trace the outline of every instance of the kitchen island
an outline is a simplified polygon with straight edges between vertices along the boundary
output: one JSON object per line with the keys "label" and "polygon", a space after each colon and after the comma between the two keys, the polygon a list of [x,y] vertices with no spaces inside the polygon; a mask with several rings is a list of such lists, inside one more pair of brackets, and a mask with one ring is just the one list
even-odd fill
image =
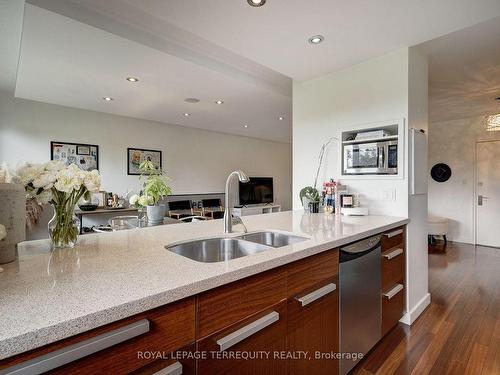
{"label": "kitchen island", "polygon": [[[0,274],[0,359],[7,358],[93,329],[138,314],[166,305],[251,276],[256,275],[379,233],[403,226],[410,220],[403,218],[383,216],[347,217],[325,214],[308,214],[301,210],[245,217],[245,223],[249,231],[268,230],[282,231],[307,238],[305,241],[282,247],[268,250],[249,256],[218,263],[200,263],[165,250],[165,245],[180,241],[202,237],[221,236],[223,221],[217,220],[168,226],[146,228],[110,233],[81,236],[75,249],[51,251],[48,241],[32,241],[19,244],[19,259],[15,262],[4,266],[5,271]],[[235,226],[235,231],[241,230],[240,226]]]}

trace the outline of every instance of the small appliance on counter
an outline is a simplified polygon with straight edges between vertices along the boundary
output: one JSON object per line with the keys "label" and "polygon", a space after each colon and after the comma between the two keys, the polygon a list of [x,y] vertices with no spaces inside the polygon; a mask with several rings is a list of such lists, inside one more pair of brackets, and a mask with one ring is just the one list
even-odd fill
{"label": "small appliance on counter", "polygon": [[346,216],[367,216],[369,213],[369,211],[367,207],[342,207],[341,209],[341,213]]}
{"label": "small appliance on counter", "polygon": [[374,130],[370,131],[358,132],[355,137],[356,140],[361,140],[375,138],[380,138],[387,137],[391,135],[387,130]]}

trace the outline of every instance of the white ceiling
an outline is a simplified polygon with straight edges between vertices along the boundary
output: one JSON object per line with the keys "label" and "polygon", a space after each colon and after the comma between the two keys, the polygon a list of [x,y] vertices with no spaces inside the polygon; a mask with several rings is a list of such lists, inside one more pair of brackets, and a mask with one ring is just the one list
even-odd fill
{"label": "white ceiling", "polygon": [[0,1],[0,91],[12,92],[15,87],[16,73],[21,37],[22,24],[24,8],[24,3],[21,1]]}
{"label": "white ceiling", "polygon": [[[104,9],[127,4],[128,12],[134,14],[133,7],[154,17],[160,18],[223,47],[297,80],[305,80],[321,76],[403,47],[417,44],[500,15],[500,0],[292,0],[269,0],[260,8],[250,8],[245,0],[188,0],[176,1],[154,0],[106,0],[84,0],[80,2],[95,6],[97,2]],[[307,44],[307,38],[317,34],[323,34],[326,40],[320,45],[314,46]],[[145,18],[142,12],[140,17]]]}
{"label": "white ceiling", "polygon": [[482,23],[424,43],[420,46],[427,54],[429,58],[429,119],[433,122],[450,120],[500,112],[500,103],[493,98],[500,97],[500,17]]}
{"label": "white ceiling", "polygon": [[[350,0],[269,0],[262,8],[252,8],[243,0],[188,0],[176,1],[154,0],[28,0],[25,14],[22,46],[17,75],[16,96],[46,102],[234,134],[287,142],[291,139],[291,113],[292,79],[303,80],[314,78],[406,46],[414,45],[495,17],[500,16],[500,0]],[[325,42],[316,46],[308,45],[307,38],[315,34],[325,35]],[[123,79],[130,75],[140,77],[140,82],[134,86]],[[202,101],[197,104],[184,104],[184,97],[198,97]],[[224,106],[215,105],[212,101],[220,97],[225,100]],[[106,95],[116,97],[108,104],[100,98]],[[286,117],[283,122],[276,119],[282,114]],[[184,112],[193,113],[190,117],[183,117]]]}
{"label": "white ceiling", "polygon": [[[291,85],[287,95],[261,82],[240,77],[230,71],[222,72],[172,55],[32,5],[26,4],[24,23],[15,95],[21,98],[175,124],[284,142],[289,142],[291,137]],[[195,97],[201,100],[197,105],[184,102],[186,97]],[[133,85],[124,79],[129,76],[137,77],[141,80]],[[110,103],[102,100],[105,95],[115,98]],[[219,106],[213,102],[221,97],[225,103]],[[183,113],[191,113],[188,118]],[[279,116],[285,116],[281,122]]]}

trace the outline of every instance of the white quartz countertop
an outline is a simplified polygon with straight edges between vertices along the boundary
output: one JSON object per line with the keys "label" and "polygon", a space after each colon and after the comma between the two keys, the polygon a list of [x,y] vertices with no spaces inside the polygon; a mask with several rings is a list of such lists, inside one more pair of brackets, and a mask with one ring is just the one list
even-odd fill
{"label": "white quartz countertop", "polygon": [[[301,210],[244,217],[244,221],[249,231],[268,229],[288,232],[309,238],[303,242],[220,263],[200,263],[165,250],[165,245],[182,240],[221,235],[223,223],[219,220],[163,226],[80,236],[76,248],[51,251],[47,240],[25,242],[19,245],[19,258],[15,262],[3,265],[4,272],[0,273],[0,360],[133,315],[308,256],[408,223],[406,218],[383,216],[346,217],[329,214],[308,214]],[[233,226],[234,231],[241,231],[241,225]]]}

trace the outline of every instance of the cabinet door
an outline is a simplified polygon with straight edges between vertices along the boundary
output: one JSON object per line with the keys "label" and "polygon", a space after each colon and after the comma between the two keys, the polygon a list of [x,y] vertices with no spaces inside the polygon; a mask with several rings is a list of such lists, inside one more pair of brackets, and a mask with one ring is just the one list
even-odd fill
{"label": "cabinet door", "polygon": [[156,361],[130,373],[129,375],[195,375],[195,343],[175,351],[163,353],[161,353],[162,358],[157,360]]}
{"label": "cabinet door", "polygon": [[386,335],[398,322],[404,314],[404,286],[401,282],[400,284],[396,284],[382,294],[382,336]]}
{"label": "cabinet door", "polygon": [[198,351],[202,353],[207,357],[198,361],[198,369],[197,374],[202,375],[214,374],[221,375],[225,374],[238,375],[285,375],[287,364],[286,358],[280,359],[275,357],[286,352],[286,300],[277,304],[244,320],[203,339],[198,342]]}
{"label": "cabinet door", "polygon": [[289,360],[289,374],[323,374],[327,375],[338,374],[339,363],[332,355],[338,352],[339,342],[339,329],[338,278],[336,277],[320,284],[288,300],[288,337],[289,341],[288,350],[293,353],[308,352],[306,359],[299,355]]}
{"label": "cabinet door", "polygon": [[6,368],[16,365],[20,367],[31,366],[32,372],[45,372],[49,370],[51,374],[118,374],[127,374],[150,365],[157,359],[156,354],[161,353],[167,353],[191,345],[195,342],[195,301],[193,297],[177,302],[127,318],[63,340],[0,362],[0,372]]}

